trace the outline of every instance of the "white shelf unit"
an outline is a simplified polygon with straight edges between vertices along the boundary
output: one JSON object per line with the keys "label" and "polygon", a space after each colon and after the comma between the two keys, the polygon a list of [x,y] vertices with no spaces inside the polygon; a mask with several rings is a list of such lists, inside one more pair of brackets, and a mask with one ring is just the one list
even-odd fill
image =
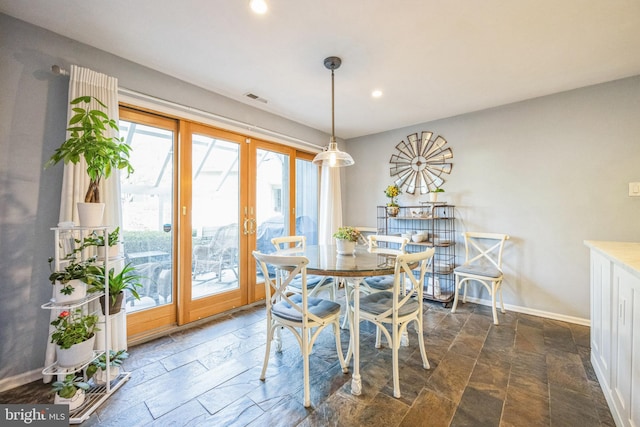
{"label": "white shelf unit", "polygon": [[[56,227],[51,229],[54,233],[54,247],[53,268],[58,271],[69,261],[64,260],[85,238],[93,233],[104,238],[104,242],[108,242],[108,227],[84,227],[62,228]],[[79,424],[87,420],[90,416],[107,398],[124,384],[131,377],[129,372],[121,372],[118,377],[101,385],[90,381],[91,388],[85,392],[85,400],[83,404],[69,413],[69,424]],[[61,367],[55,362],[45,367],[42,371],[43,375],[64,376],[71,373],[80,373],[84,377],[84,369],[104,353],[109,354],[110,323],[109,318],[109,304],[105,304],[103,321],[100,326],[104,337],[104,350],[95,350],[92,358],[77,366],[71,367]],[[67,303],[56,303],[53,298],[49,302],[42,304],[41,308],[60,312],[67,310],[81,308],[88,310],[92,302],[107,294],[106,300],[108,300],[108,292],[89,293],[85,298]],[[106,256],[96,261],[103,264],[105,271],[109,271],[110,258]],[[91,253],[87,248],[80,253],[81,260],[85,260],[97,254]],[[106,378],[110,378],[111,368],[107,362],[106,369]],[[108,275],[106,275],[105,289],[109,289]]]}
{"label": "white shelf unit", "polygon": [[428,231],[428,240],[421,242],[410,241],[406,247],[407,252],[414,252],[422,250],[426,247],[435,247],[436,250],[432,261],[424,280],[424,297],[430,300],[440,302],[447,305],[453,301],[455,288],[455,282],[453,271],[456,265],[456,246],[454,206],[443,202],[425,202],[421,205],[401,206],[396,216],[390,216],[385,206],[377,206],[377,226],[379,234],[398,235],[415,231]]}

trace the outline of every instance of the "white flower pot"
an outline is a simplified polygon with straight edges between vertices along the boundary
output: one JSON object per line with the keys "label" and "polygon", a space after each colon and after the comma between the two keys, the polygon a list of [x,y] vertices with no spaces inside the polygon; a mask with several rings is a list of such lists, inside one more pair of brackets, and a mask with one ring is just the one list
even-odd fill
{"label": "white flower pot", "polygon": [[72,293],[68,295],[62,293],[62,289],[66,285],[64,285],[57,281],[54,285],[54,301],[59,304],[73,302],[81,299],[86,297],[87,284],[78,279],[73,279],[68,282],[66,286],[72,286],[74,290]]}
{"label": "white flower pot", "polygon": [[430,192],[429,195],[430,202],[437,202],[438,197],[438,193],[434,192]]}
{"label": "white flower pot", "polygon": [[60,346],[56,345],[56,357],[58,366],[67,368],[79,366],[84,364],[91,360],[94,356],[94,352],[93,352],[95,340],[95,333],[94,336],[81,343],[73,345],[68,349],[62,349]]}
{"label": "white flower pot", "polygon": [[355,251],[356,246],[356,242],[354,242],[342,239],[336,239],[337,253],[341,255],[352,255]]}
{"label": "white flower pot", "polygon": [[78,202],[77,205],[80,226],[85,227],[94,227],[101,226],[104,212],[105,204],[103,203],[84,203]]}
{"label": "white flower pot", "polygon": [[81,389],[77,389],[77,390],[74,396],[70,398],[65,398],[61,397],[56,393],[54,400],[54,404],[65,404],[69,405],[69,411],[72,411],[80,407],[84,403],[85,399],[85,390]]}
{"label": "white flower pot", "polygon": [[[106,384],[107,380],[107,376],[106,371],[99,367],[93,377],[96,385],[102,385]],[[115,379],[119,376],[120,372],[120,366],[110,366],[109,379],[109,383]]]}

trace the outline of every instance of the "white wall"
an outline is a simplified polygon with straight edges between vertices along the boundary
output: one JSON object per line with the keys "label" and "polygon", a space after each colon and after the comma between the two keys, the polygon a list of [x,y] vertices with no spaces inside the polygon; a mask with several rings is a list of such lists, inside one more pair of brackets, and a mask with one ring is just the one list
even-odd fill
{"label": "white wall", "polygon": [[[446,191],[443,198],[457,207],[458,230],[503,232],[511,235],[504,261],[506,276],[503,288],[505,303],[531,310],[581,319],[589,319],[589,277],[588,250],[583,244],[584,239],[631,241],[640,241],[640,198],[628,198],[628,182],[640,180],[640,76],[626,79],[442,120],[431,122],[347,141],[345,147],[357,163],[346,170],[345,224],[375,225],[375,206],[387,202],[382,190],[393,181],[389,175],[389,160],[396,144],[414,132],[431,131],[446,138],[453,150],[453,170],[443,187]],[[400,204],[412,204],[428,198],[401,195]],[[484,300],[488,296],[483,293],[478,296]],[[457,254],[464,254],[461,245]]]}

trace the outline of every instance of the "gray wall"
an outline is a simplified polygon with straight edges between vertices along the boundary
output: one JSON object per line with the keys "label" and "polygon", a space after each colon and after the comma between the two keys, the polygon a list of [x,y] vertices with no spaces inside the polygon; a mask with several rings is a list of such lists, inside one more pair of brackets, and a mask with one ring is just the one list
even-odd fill
{"label": "gray wall", "polygon": [[[531,311],[571,318],[589,319],[589,252],[582,242],[586,239],[624,241],[640,241],[640,197],[628,197],[628,182],[640,180],[640,76],[626,79],[442,120],[431,122],[347,141],[346,147],[357,163],[345,171],[348,187],[345,199],[346,224],[375,225],[375,205],[386,203],[382,190],[394,181],[389,176],[389,160],[396,144],[410,134],[427,130],[445,137],[454,151],[453,170],[443,187],[446,191],[442,198],[457,206],[458,230],[510,233],[505,258],[506,277],[503,290],[506,303]],[[399,204],[412,204],[428,198],[402,195]],[[474,296],[484,299],[489,298],[484,291]]]}
{"label": "gray wall", "polygon": [[53,253],[51,227],[58,223],[62,174],[62,166],[43,170],[43,164],[65,138],[68,77],[53,75],[50,71],[52,65],[56,64],[68,69],[70,64],[77,64],[117,77],[122,87],[242,121],[320,145],[326,145],[328,135],[207,91],[7,16],[0,14],[0,223],[0,372],[0,390],[32,378],[42,368],[48,328],[49,312],[39,307],[51,297],[51,287],[47,279],[49,272],[47,260]]}

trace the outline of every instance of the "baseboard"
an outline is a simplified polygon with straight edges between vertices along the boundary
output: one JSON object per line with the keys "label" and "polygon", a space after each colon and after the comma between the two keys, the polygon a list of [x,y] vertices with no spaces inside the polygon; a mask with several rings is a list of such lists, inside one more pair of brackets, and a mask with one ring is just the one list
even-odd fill
{"label": "baseboard", "polygon": [[0,379],[0,392],[6,391],[16,387],[24,385],[29,383],[43,378],[42,369],[32,370],[34,371],[26,372],[12,377]]}
{"label": "baseboard", "polygon": [[[505,310],[510,311],[556,320],[558,320],[566,322],[590,327],[590,319],[586,319],[540,310],[509,304],[505,304]],[[489,300],[480,299],[472,297],[467,297],[467,302],[470,302],[491,307],[493,303]]]}

